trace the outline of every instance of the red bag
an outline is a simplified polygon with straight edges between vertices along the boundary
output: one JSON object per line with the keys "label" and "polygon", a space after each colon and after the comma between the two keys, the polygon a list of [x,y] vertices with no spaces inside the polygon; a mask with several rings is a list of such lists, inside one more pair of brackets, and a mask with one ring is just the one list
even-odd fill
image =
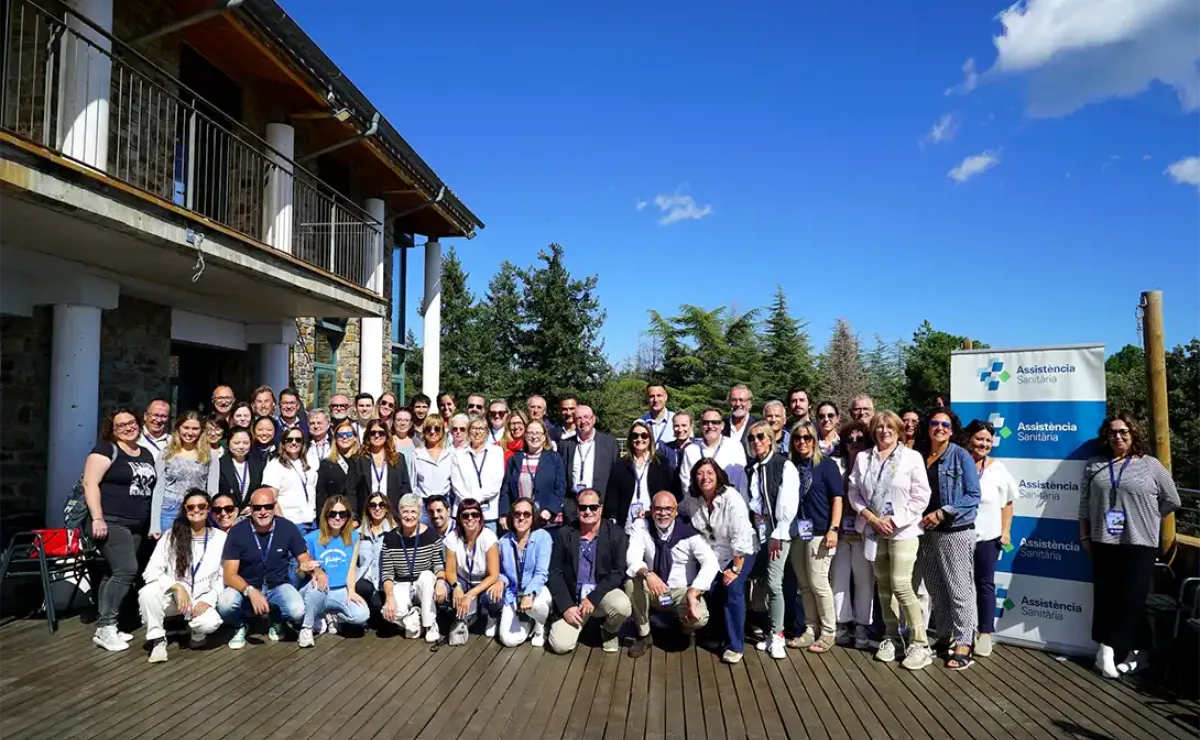
{"label": "red bag", "polygon": [[[79,555],[81,551],[81,536],[78,529],[71,529],[59,528],[57,529],[37,529],[31,530],[36,534],[41,536],[44,553],[49,557],[62,557]],[[30,550],[30,557],[40,557],[37,547]]]}

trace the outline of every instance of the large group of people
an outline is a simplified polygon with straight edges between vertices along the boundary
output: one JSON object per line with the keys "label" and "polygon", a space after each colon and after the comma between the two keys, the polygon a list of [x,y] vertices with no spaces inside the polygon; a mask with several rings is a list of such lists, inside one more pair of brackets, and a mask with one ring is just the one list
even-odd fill
{"label": "large group of people", "polygon": [[[662,639],[695,639],[738,664],[747,643],[779,660],[792,648],[822,654],[840,647],[874,651],[875,659],[918,671],[937,659],[959,671],[993,652],[996,560],[1010,544],[1016,482],[991,452],[994,430],[985,420],[963,426],[944,397],[924,412],[877,410],[869,396],[853,398],[847,419],[833,401],[815,401],[801,387],[762,405],[763,418],[752,417],[753,391],[740,383],[729,390],[729,415],[710,407],[697,416],[669,410],[669,389],[654,382],[646,387],[647,413],[628,427],[623,444],[599,428],[595,411],[572,395],[558,399],[558,422],[549,421],[547,399],[532,395],[521,409],[471,393],[461,413],[452,394],[418,395],[401,407],[393,393],[332,396],[327,408],[304,409],[296,389],[256,388],[244,403],[225,385],[213,390],[211,414],[173,413],[168,402],[157,398],[142,412],[113,410],[84,466],[83,491],[91,519],[86,529],[108,565],[98,589],[95,643],[110,652],[128,649],[134,635],[117,630],[120,607],[141,574],[138,601],[152,663],[168,660],[166,617],[183,617],[195,648],[225,624],[232,650],[246,646],[251,617],[266,618],[268,640],[294,636],[299,647],[312,647],[324,635],[375,630],[457,647],[476,633],[512,648],[525,643],[569,653],[594,621],[603,651],[645,655],[657,627]],[[1160,520],[1180,503],[1164,466],[1146,453],[1127,415],[1106,418],[1081,487],[1080,539],[1095,560],[1097,669],[1110,678],[1145,666],[1136,628],[1154,565]]]}

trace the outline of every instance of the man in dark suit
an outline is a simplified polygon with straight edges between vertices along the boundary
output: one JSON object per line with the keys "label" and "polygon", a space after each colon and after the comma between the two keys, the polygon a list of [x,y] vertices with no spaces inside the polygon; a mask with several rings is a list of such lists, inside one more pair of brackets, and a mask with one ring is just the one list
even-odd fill
{"label": "man in dark suit", "polygon": [[736,384],[730,390],[728,398],[732,414],[725,420],[722,435],[740,443],[744,449],[749,450],[746,430],[760,419],[750,414],[753,396],[749,387],[743,384]]}
{"label": "man in dark suit", "polygon": [[590,619],[602,619],[603,652],[614,653],[619,650],[619,630],[632,613],[632,605],[622,586],[626,574],[628,541],[621,526],[604,521],[600,495],[590,487],[578,492],[579,522],[561,528],[555,534],[547,583],[557,618],[549,629],[548,644],[550,652],[561,654],[571,652],[576,646],[584,624]]}
{"label": "man in dark suit", "polygon": [[564,460],[566,479],[566,498],[563,509],[564,518],[568,523],[576,520],[576,496],[578,492],[588,488],[603,492],[607,490],[611,471],[620,454],[616,440],[611,435],[595,430],[596,418],[591,407],[580,405],[575,412],[575,436],[564,439],[559,445],[559,451]]}

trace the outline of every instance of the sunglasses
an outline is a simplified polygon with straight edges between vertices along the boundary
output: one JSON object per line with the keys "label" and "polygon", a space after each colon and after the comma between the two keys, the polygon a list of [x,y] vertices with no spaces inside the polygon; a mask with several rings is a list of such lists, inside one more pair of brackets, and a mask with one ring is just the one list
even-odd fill
{"label": "sunglasses", "polygon": [[477,511],[464,511],[459,513],[459,517],[463,520],[471,520],[478,519],[482,518],[481,512]]}
{"label": "sunglasses", "polygon": [[434,425],[432,426],[426,426],[424,429],[425,433],[441,433],[443,430],[443,428],[439,426]]}
{"label": "sunglasses", "polygon": [[646,433],[642,432],[637,432],[630,435],[631,439],[636,440],[650,440],[650,435]]}
{"label": "sunglasses", "polygon": [[206,503],[199,504],[187,504],[185,507],[186,511],[190,513],[194,513],[205,512],[209,509],[209,505]]}
{"label": "sunglasses", "polygon": [[378,499],[377,501],[373,501],[368,504],[368,507],[372,509],[387,509],[387,503]]}
{"label": "sunglasses", "polygon": [[1110,429],[1108,432],[1109,435],[1113,437],[1127,437],[1131,436],[1130,430],[1126,428],[1120,428],[1118,429]]}
{"label": "sunglasses", "polygon": [[466,433],[467,429],[464,427],[452,427],[451,429],[452,433]]}
{"label": "sunglasses", "polygon": [[723,424],[722,419],[701,419],[701,426],[719,426]]}
{"label": "sunglasses", "polygon": [[522,511],[514,511],[511,516],[515,519],[531,519],[533,516],[532,512]]}
{"label": "sunglasses", "polygon": [[336,434],[337,439],[349,439],[354,438],[355,434],[353,431],[341,431]]}
{"label": "sunglasses", "polygon": [[819,414],[817,418],[824,420],[832,420],[837,418],[837,414],[833,413],[827,413],[823,414]]}
{"label": "sunglasses", "polygon": [[601,504],[579,504],[578,507],[579,511],[586,512],[598,512],[601,508]]}
{"label": "sunglasses", "polygon": [[275,503],[273,502],[268,504],[259,504],[257,505],[251,504],[250,509],[254,512],[269,511],[267,510],[273,511],[275,507]]}
{"label": "sunglasses", "polygon": [[392,408],[396,405],[389,401],[382,401],[377,405],[382,408]]}
{"label": "sunglasses", "polygon": [[348,409],[350,404],[331,404],[330,407],[332,409]]}
{"label": "sunglasses", "polygon": [[218,515],[227,515],[235,513],[237,511],[237,507],[232,505],[226,505],[228,506],[213,507],[213,512]]}
{"label": "sunglasses", "polygon": [[506,412],[502,411],[490,411],[489,416],[496,418],[502,417],[506,415]]}
{"label": "sunglasses", "polygon": [[303,437],[289,437],[284,440],[285,444],[303,444]]}
{"label": "sunglasses", "polygon": [[952,429],[952,424],[950,421],[946,421],[930,420],[927,425],[932,429],[939,428],[948,429],[946,430]]}
{"label": "sunglasses", "polygon": [[467,410],[483,410],[483,405],[479,404],[467,404]]}
{"label": "sunglasses", "polygon": [[349,516],[349,512],[345,510],[333,510],[328,513],[327,516],[328,519],[347,519]]}
{"label": "sunglasses", "polygon": [[864,436],[855,435],[848,438],[848,444],[853,445],[862,445],[864,442]]}
{"label": "sunglasses", "polygon": [[368,437],[373,438],[382,438],[387,436],[386,432],[382,430],[373,430],[368,433]]}
{"label": "sunglasses", "polygon": [[797,441],[810,443],[814,441],[814,436],[807,434],[801,434],[796,437]]}
{"label": "sunglasses", "polygon": [[759,432],[760,433],[755,433],[749,436],[751,439],[757,441],[767,441],[771,439],[767,434]]}

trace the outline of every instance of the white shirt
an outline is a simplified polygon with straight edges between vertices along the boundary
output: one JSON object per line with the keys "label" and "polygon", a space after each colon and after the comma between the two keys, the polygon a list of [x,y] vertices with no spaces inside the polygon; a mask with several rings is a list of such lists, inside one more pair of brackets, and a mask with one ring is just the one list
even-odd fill
{"label": "white shirt", "polygon": [[[669,589],[685,589],[692,588],[702,592],[709,590],[715,577],[720,573],[717,556],[701,534],[697,534],[678,541],[671,550],[672,560],[671,569],[665,581]],[[666,539],[671,530],[665,534],[660,534],[657,525],[641,519],[630,535],[627,551],[627,575],[633,579],[643,568],[653,572],[656,539]]]}
{"label": "white shirt", "polygon": [[764,501],[764,496],[767,492],[762,469],[777,453],[773,453],[751,473],[749,485],[750,496],[749,509],[751,513],[766,516],[768,504],[774,513],[775,527],[766,535],[771,539],[790,541],[790,528],[799,508],[800,494],[800,475],[794,464],[787,460],[784,461],[782,480],[774,501]]}
{"label": "white shirt", "polygon": [[999,538],[1002,533],[1002,507],[1015,502],[1017,487],[1015,480],[1001,461],[992,458],[980,477],[981,497],[978,507],[975,523],[977,542],[987,541]]}
{"label": "white shirt", "polygon": [[326,432],[326,439],[322,442],[311,441],[307,453],[307,460],[310,468],[317,469],[321,461],[327,458],[331,450],[331,432]]}
{"label": "white shirt", "polygon": [[626,534],[633,537],[635,525],[642,521],[642,515],[650,510],[652,495],[649,489],[648,472],[649,462],[641,463],[634,461],[633,465],[636,485],[632,496],[625,527]]}
{"label": "white shirt", "polygon": [[276,489],[278,505],[283,517],[297,524],[310,524],[316,521],[315,501],[318,472],[316,468],[311,467],[306,471],[298,460],[286,464],[276,457],[269,460],[264,469],[262,481],[262,485]]}
{"label": "white shirt", "polygon": [[488,443],[498,445],[505,432],[504,428],[498,429],[500,430],[492,429],[489,424],[488,435]]}
{"label": "white shirt", "polygon": [[456,559],[456,570],[458,579],[464,584],[464,591],[470,589],[464,583],[469,581],[472,585],[480,583],[487,573],[487,553],[494,547],[498,546],[498,536],[486,527],[481,530],[472,547],[468,549],[457,530],[452,530],[445,536],[444,544],[448,551],[454,552]]}
{"label": "white shirt", "polygon": [[588,441],[577,438],[577,444],[572,463],[572,473],[575,490],[578,491],[592,486],[595,462],[595,447],[596,433],[594,430],[591,437]]}
{"label": "white shirt", "polygon": [[666,445],[674,441],[673,428],[673,418],[676,412],[664,409],[661,421],[656,421],[649,412],[640,418],[650,426],[655,450],[661,451]]}
{"label": "white shirt", "polygon": [[885,464],[891,468],[891,483],[886,493],[887,499],[893,506],[892,520],[895,530],[889,540],[896,541],[918,537],[923,533],[918,524],[930,499],[931,493],[924,458],[921,453],[899,444],[887,459],[881,459],[877,448],[873,447],[857,454],[849,480],[847,500],[859,515],[856,520],[857,532],[867,532],[868,526],[861,512],[870,504],[870,495],[875,481],[880,480],[880,468]]}
{"label": "white shirt", "polygon": [[170,443],[171,436],[169,431],[158,437],[151,436],[149,433],[143,430],[142,434],[138,439],[138,444],[150,451],[156,463]]}
{"label": "white shirt", "polygon": [[749,413],[743,419],[742,425],[739,429],[735,424],[732,415],[730,418],[729,433],[726,437],[733,440],[744,443],[744,437],[750,425]]}
{"label": "white shirt", "polygon": [[682,492],[686,501],[689,492],[692,467],[703,458],[713,458],[729,477],[730,484],[744,495],[748,491],[745,473],[747,462],[745,451],[742,445],[722,437],[715,447],[708,447],[706,442],[702,439],[688,446],[684,451],[681,467]]}
{"label": "white shirt", "polygon": [[735,488],[728,487],[714,498],[711,513],[703,500],[696,498],[696,510],[691,516],[691,523],[694,529],[704,537],[715,552],[719,566],[723,570],[728,567],[736,556],[748,556],[756,553],[759,548],[744,498]]}
{"label": "white shirt", "polygon": [[451,492],[451,470],[456,454],[453,450],[443,448],[437,460],[433,459],[427,448],[421,447],[415,450],[413,457],[413,474],[412,485],[413,491],[423,499],[435,495],[449,496]]}
{"label": "white shirt", "polygon": [[148,584],[156,582],[163,591],[177,585],[183,585],[192,601],[202,601],[214,608],[224,587],[222,556],[227,533],[210,526],[206,546],[202,538],[198,543],[193,536],[192,549],[192,565],[196,570],[194,576],[189,568],[182,579],[176,578],[173,532],[167,530],[158,541],[143,573],[143,581]]}
{"label": "white shirt", "polygon": [[469,447],[454,450],[451,468],[451,486],[457,503],[469,498],[479,500],[485,520],[494,522],[499,516],[499,496],[504,483],[505,467],[503,450],[496,445],[486,444],[478,452]]}

